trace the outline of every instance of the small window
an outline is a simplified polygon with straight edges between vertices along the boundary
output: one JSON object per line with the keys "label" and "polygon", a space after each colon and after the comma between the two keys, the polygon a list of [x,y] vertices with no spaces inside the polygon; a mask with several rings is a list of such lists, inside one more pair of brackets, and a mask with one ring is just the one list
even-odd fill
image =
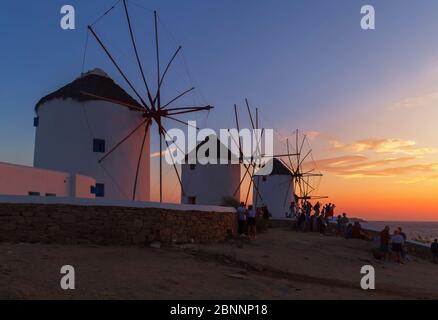
{"label": "small window", "polygon": [[34,127],[38,127],[39,125],[39,117],[35,117],[34,120]]}
{"label": "small window", "polygon": [[95,186],[91,186],[90,189],[90,193],[92,194],[96,194],[96,187]]}
{"label": "small window", "polygon": [[188,200],[189,204],[194,205],[196,204],[196,197],[188,197]]}
{"label": "small window", "polygon": [[105,140],[101,139],[94,139],[93,142],[93,152],[98,153],[105,153]]}
{"label": "small window", "polygon": [[51,193],[46,193],[45,196],[48,197],[55,197],[58,195]]}
{"label": "small window", "polygon": [[28,195],[31,196],[40,196],[40,192],[28,192]]}
{"label": "small window", "polygon": [[196,165],[195,164],[191,164],[190,166],[190,170],[192,170],[192,171],[196,169]]}
{"label": "small window", "polygon": [[95,196],[98,197],[104,197],[105,195],[105,185],[100,183],[96,183],[95,190]]}

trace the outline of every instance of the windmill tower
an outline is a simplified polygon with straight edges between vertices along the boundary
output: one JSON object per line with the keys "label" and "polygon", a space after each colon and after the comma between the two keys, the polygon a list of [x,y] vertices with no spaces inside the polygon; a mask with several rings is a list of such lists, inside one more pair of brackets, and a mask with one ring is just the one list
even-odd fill
{"label": "windmill tower", "polygon": [[[193,87],[177,94],[164,101],[163,94],[166,76],[169,72],[173,63],[182,50],[181,45],[177,48],[163,69],[161,62],[158,21],[158,14],[154,10],[154,22],[155,74],[151,78],[146,74],[139,53],[128,7],[128,0],[119,1],[88,27],[87,40],[89,35],[93,37],[102,51],[134,95],[136,100],[128,95],[124,90],[117,86],[113,87],[114,91],[97,89],[93,85],[83,85],[99,74],[89,75],[63,88],[61,95],[58,91],[41,100],[37,106],[37,111],[46,110],[45,115],[41,114],[42,129],[37,134],[36,164],[45,167],[64,166],[65,170],[87,170],[89,175],[98,172],[97,179],[104,179],[99,168],[103,168],[111,184],[110,189],[103,183],[96,184],[96,196],[106,196],[113,199],[149,200],[150,160],[150,132],[153,127],[157,128],[159,141],[159,188],[160,202],[163,202],[163,152],[164,142],[169,148],[169,136],[163,120],[186,124],[176,117],[180,115],[212,110],[213,106],[179,106],[175,104],[183,97],[193,91]],[[71,98],[76,102],[92,101],[101,108],[90,108],[87,104],[85,122],[92,135],[101,134],[111,135],[109,142],[96,136],[93,140],[93,153],[96,149],[101,155],[94,158],[94,164],[90,155],[82,163],[81,152],[86,151],[85,147],[74,147],[77,153],[71,152],[68,147],[58,148],[60,141],[50,142],[50,137],[58,134],[57,130],[63,131],[63,127],[49,123],[49,121],[62,119],[61,124],[68,122],[69,112],[56,112],[54,107],[41,106],[60,99],[52,99],[53,97],[65,100]],[[128,76],[120,62],[114,57],[94,28],[97,23],[117,7],[122,3],[129,33],[129,41],[135,54],[135,59],[142,81],[140,89],[135,84]],[[86,127],[77,123],[77,128],[66,126],[75,132],[80,131],[81,138],[75,144],[87,143],[84,137]],[[56,156],[56,162],[51,160],[52,153],[66,151],[69,156],[74,155],[79,164],[61,156]],[[180,184],[181,180],[175,161],[173,161],[173,168]],[[125,114],[118,114],[120,110],[130,110],[128,121]],[[105,127],[107,131],[101,132],[94,127]],[[95,110],[103,110],[99,115],[94,115]],[[100,75],[100,81],[106,76]],[[71,138],[68,132],[64,136]],[[111,115],[113,109],[118,111]],[[113,135],[108,131],[114,130]],[[110,116],[105,115],[108,110]],[[66,144],[68,140],[61,142]]]}
{"label": "windmill tower", "polygon": [[[291,155],[290,150],[289,138],[286,142],[287,146],[287,155],[273,159],[273,170],[270,176],[256,176],[253,178],[254,190],[254,205],[260,208],[264,203],[268,208],[274,219],[284,219],[290,216],[290,208],[292,204],[297,208],[307,201],[325,199],[328,197],[313,195],[318,189],[322,174],[317,170],[315,161],[313,161],[312,150],[305,134],[301,140],[298,129],[295,133],[295,146],[296,152]],[[285,157],[288,161],[283,160]]]}
{"label": "windmill tower", "polygon": [[272,158],[272,171],[270,175],[262,176],[256,174],[253,178],[253,184],[257,187],[253,189],[253,203],[256,208],[266,205],[273,219],[283,219],[287,217],[290,205],[294,198],[295,191],[294,188],[294,175],[286,165],[284,165],[282,161],[276,158]]}
{"label": "windmill tower", "polygon": [[[133,198],[133,188],[136,177],[137,165],[139,169],[137,191],[134,200],[143,201],[149,201],[150,187],[149,177],[150,173],[150,139],[148,133],[143,144],[144,132],[138,131],[131,135],[120,148],[120,152],[107,159],[104,163],[100,163],[99,159],[104,156],[110,146],[114,145],[123,137],[127,136],[129,132],[145,121],[141,114],[134,110],[141,107],[138,102],[119,86],[102,70],[96,69],[82,75],[72,82],[42,98],[37,104],[35,110],[37,115],[35,119],[36,133],[34,160],[35,167],[91,176],[97,180],[93,191],[97,197],[118,200]],[[82,95],[84,91],[118,100],[133,107],[125,106],[107,101],[98,100],[90,96]],[[138,153],[144,153],[139,165]]]}
{"label": "windmill tower", "polygon": [[[183,204],[215,205],[219,206],[226,205],[231,201],[238,203],[240,200],[239,195],[236,195],[235,190],[239,188],[240,180],[240,172],[239,156],[234,154],[215,136],[210,136],[187,155],[186,159],[191,158],[199,160],[203,158],[207,160],[210,159],[209,154],[209,147],[205,150],[204,145],[212,143],[216,145],[217,155],[216,163],[203,165],[197,164],[186,164],[182,165],[182,183],[184,192],[181,197]],[[225,160],[228,164],[221,164],[221,160]]]}

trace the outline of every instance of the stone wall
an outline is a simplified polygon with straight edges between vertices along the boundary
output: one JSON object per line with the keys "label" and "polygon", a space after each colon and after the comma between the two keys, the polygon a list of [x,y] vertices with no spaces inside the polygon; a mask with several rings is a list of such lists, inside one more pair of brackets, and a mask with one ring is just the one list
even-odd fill
{"label": "stone wall", "polygon": [[134,208],[114,206],[87,206],[56,204],[8,204],[0,203],[0,242],[23,243],[91,244],[104,245],[134,245],[157,241],[165,243],[186,243],[190,242],[203,243],[217,242],[225,240],[228,235],[235,235],[237,231],[237,218],[235,213],[229,212],[180,211],[162,208]]}

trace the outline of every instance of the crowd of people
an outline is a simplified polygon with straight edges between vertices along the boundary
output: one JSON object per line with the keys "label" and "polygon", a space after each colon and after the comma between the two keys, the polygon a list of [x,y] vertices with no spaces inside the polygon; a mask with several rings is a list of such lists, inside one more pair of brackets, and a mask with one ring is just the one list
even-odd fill
{"label": "crowd of people", "polygon": [[393,260],[399,264],[403,264],[406,262],[407,254],[406,244],[407,236],[400,227],[395,230],[392,234],[389,226],[386,226],[380,233],[379,242],[380,240],[380,250],[378,251],[375,250],[374,254],[375,258],[385,261],[389,259]]}
{"label": "crowd of people", "polygon": [[[349,239],[374,240],[377,245],[373,253],[375,258],[383,261],[392,260],[400,264],[404,264],[407,260],[407,250],[406,245],[407,237],[400,226],[391,233],[390,227],[386,226],[377,237],[372,237],[369,232],[365,231],[359,221],[350,221],[346,213],[339,215],[334,219],[336,205],[331,203],[323,205],[318,201],[314,206],[308,201],[304,201],[301,206],[292,203],[290,207],[290,212],[286,216],[289,218],[295,218],[297,222],[297,229],[306,232],[318,232],[324,235],[327,228],[330,223],[336,223],[336,236],[340,236]],[[247,206],[242,202],[237,209],[239,220],[238,231],[241,236],[246,236],[250,239],[256,239],[258,229],[268,228],[271,215],[267,207],[264,203],[261,208],[255,208],[251,205]],[[431,251],[434,263],[438,263],[438,238],[431,245]]]}
{"label": "crowd of people", "polygon": [[244,235],[252,239],[256,239],[257,235],[257,228],[258,222],[263,221],[262,225],[265,226],[267,225],[271,216],[269,212],[268,207],[264,204],[259,208],[255,208],[251,205],[247,206],[242,202],[238,208],[237,207],[238,219],[239,219],[238,228],[239,235],[243,236]]}
{"label": "crowd of people", "polygon": [[333,219],[335,207],[337,207],[331,203],[322,206],[320,202],[317,202],[314,206],[308,201],[304,201],[302,206],[298,206],[294,203],[291,204],[291,217],[296,218],[297,222],[297,228],[305,232],[319,232],[324,234],[327,227],[331,219]]}

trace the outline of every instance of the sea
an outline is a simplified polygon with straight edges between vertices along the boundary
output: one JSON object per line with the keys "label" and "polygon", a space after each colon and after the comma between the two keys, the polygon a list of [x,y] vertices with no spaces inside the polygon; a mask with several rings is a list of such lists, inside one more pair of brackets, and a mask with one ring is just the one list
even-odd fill
{"label": "sea", "polygon": [[396,228],[401,227],[404,232],[406,233],[408,240],[412,240],[428,244],[429,243],[433,242],[434,239],[438,239],[438,222],[411,222],[381,221],[370,221],[361,223],[362,227],[367,228],[381,230],[386,226],[390,226],[391,234]]}

